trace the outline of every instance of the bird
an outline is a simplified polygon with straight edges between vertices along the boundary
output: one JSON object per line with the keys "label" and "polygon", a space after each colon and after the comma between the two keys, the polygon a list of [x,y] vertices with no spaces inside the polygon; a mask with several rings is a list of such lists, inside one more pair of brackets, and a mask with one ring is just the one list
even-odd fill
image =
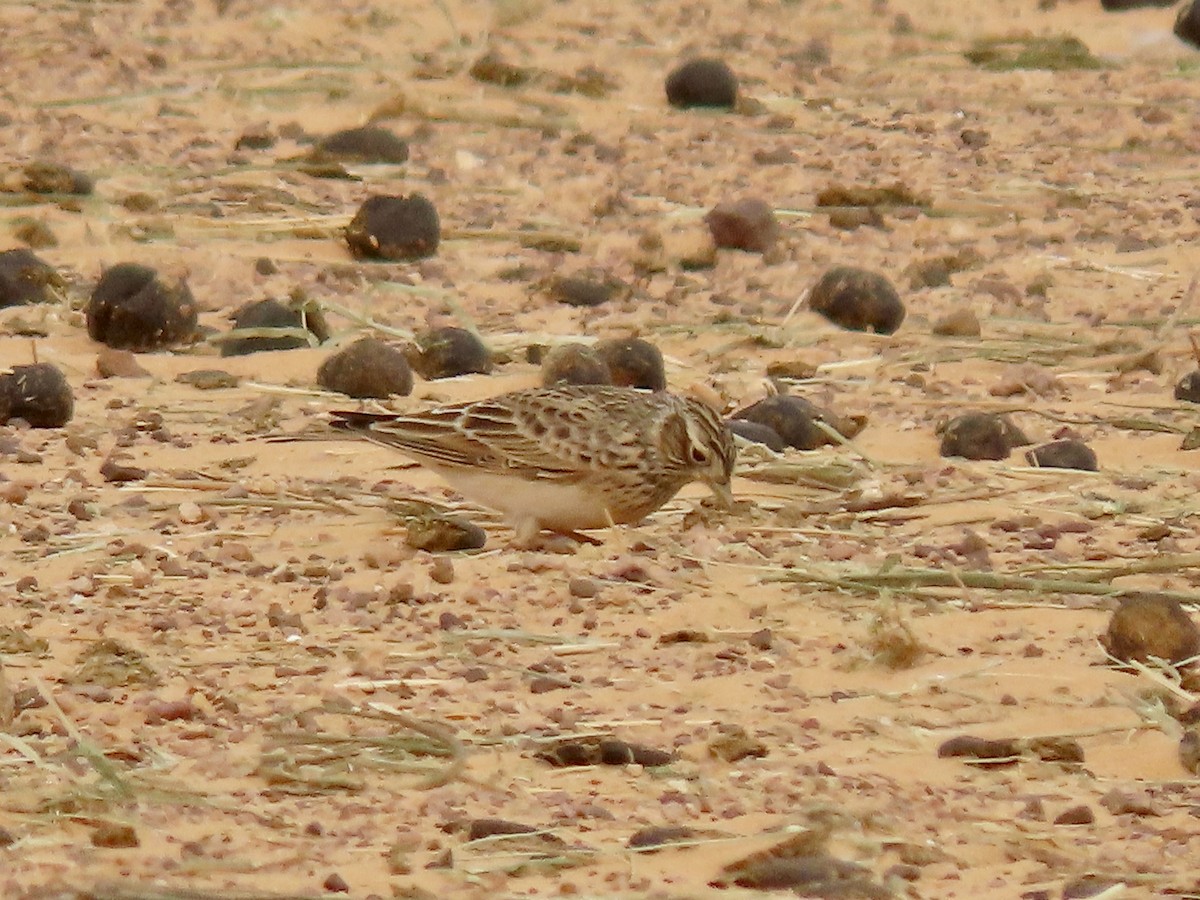
{"label": "bird", "polygon": [[332,426],[397,450],[435,472],[465,497],[501,512],[515,529],[517,546],[532,547],[542,530],[577,536],[577,531],[638,522],[673,498],[688,482],[705,482],[727,509],[733,505],[730,483],[737,453],[732,434],[715,409],[695,399],[625,387],[562,385],[514,391],[487,399],[441,406],[410,414],[332,411]]}

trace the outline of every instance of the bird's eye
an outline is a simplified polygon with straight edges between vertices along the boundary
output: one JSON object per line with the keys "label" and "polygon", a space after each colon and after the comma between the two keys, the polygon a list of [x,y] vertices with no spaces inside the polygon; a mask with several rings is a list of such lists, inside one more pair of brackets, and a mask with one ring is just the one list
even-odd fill
{"label": "bird's eye", "polygon": [[705,450],[697,446],[693,446],[690,451],[691,461],[695,464],[700,465],[704,465],[708,463],[709,459],[708,455]]}

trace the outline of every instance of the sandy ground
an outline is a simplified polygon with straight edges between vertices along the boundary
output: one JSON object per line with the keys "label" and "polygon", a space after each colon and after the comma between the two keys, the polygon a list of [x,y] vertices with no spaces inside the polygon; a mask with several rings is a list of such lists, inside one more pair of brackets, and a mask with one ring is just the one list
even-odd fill
{"label": "sandy ground", "polygon": [[[1170,392],[1194,363],[1187,337],[1200,309],[1180,307],[1196,270],[1196,54],[1169,36],[1170,10],[1105,14],[1092,2],[999,2],[479,3],[46,2],[0,5],[0,109],[8,183],[27,161],[50,158],[95,176],[95,194],[72,201],[3,194],[4,233],[33,218],[59,240],[38,253],[68,277],[68,303],[0,311],[0,363],[55,362],[75,390],[76,416],[63,430],[0,429],[0,654],[17,710],[0,741],[0,896],[29,897],[502,896],[689,897],[756,893],[717,886],[723,866],[805,829],[829,829],[829,852],[865,867],[877,889],[914,897],[1082,896],[1082,883],[1127,885],[1122,897],[1196,893],[1200,786],[1177,760],[1177,737],[1151,678],[1105,668],[1096,641],[1115,602],[1087,586],[1196,592],[1195,452],[1179,449],[1196,416]],[[646,521],[565,555],[516,550],[509,530],[394,455],[363,444],[264,440],[310,426],[347,401],[314,388],[326,347],[221,359],[210,346],[138,356],[148,377],[99,379],[80,310],[102,268],[125,260],[188,277],[205,325],[224,330],[242,302],[300,292],[325,305],[340,343],[371,319],[393,337],[435,323],[469,320],[508,359],[493,374],[419,385],[400,410],[536,384],[527,345],[638,333],[664,348],[673,389],[704,389],[733,410],[766,395],[769,364],[808,362],[818,373],[791,390],[869,423],[850,448],[744,456],[733,515],[702,507],[697,487]],[[1097,450],[1099,474],[938,458],[937,422],[966,409],[1008,410],[1036,442],[1072,430]],[[712,270],[635,273],[647,231],[693,246],[714,203],[751,195],[768,200],[784,224],[782,247],[768,257],[722,250]],[[366,195],[418,191],[436,202],[447,237],[436,257],[413,265],[352,261],[339,232]],[[838,263],[885,271],[903,293],[909,317],[893,336],[845,333],[795,304],[824,269]],[[302,136],[360,124],[382,109],[413,152],[404,166],[349,166],[359,180],[317,179],[296,170]],[[1015,32],[1076,35],[1110,65],[1095,71],[982,71],[961,55],[977,38]],[[663,100],[664,72],[696,51],[727,58],[750,105],[739,113],[675,112]],[[453,507],[489,528],[484,552],[437,557],[409,550],[390,502],[412,497]],[[990,770],[936,757],[941,742],[958,735],[1073,737],[1084,750],[1082,765],[1032,761]],[[884,228],[835,229],[814,201],[823,188],[898,183],[929,199],[921,210],[883,210]],[[671,765],[555,768],[537,756],[557,739],[600,735],[677,754]],[[632,297],[588,311],[555,303],[537,286],[548,276],[594,266],[636,285]],[[478,83],[464,71],[488,46],[541,75],[516,89]],[[907,267],[947,254],[968,260],[946,286],[913,288]],[[696,828],[689,842],[651,854],[628,849],[631,836],[652,825]],[[554,80],[592,65],[616,83],[603,98],[553,91]],[[540,836],[470,841],[470,823],[492,817],[536,827]],[[966,308],[982,321],[981,337],[934,337],[932,322]],[[211,367],[241,376],[239,387],[202,392],[175,377]],[[995,573],[996,584],[921,587],[916,572]],[[118,485],[99,473],[114,450],[147,477]],[[578,252],[523,247],[518,229],[578,241]],[[724,759],[721,742],[740,727],[760,755]],[[258,129],[280,136],[272,148],[234,150],[239,136]],[[900,668],[884,652],[906,634],[919,645]],[[1082,804],[1094,821],[1056,825],[1058,815]],[[121,202],[138,191],[157,208],[134,213]],[[983,146],[964,146],[963,129],[988,132]],[[1000,575],[1043,580],[1008,590]]]}

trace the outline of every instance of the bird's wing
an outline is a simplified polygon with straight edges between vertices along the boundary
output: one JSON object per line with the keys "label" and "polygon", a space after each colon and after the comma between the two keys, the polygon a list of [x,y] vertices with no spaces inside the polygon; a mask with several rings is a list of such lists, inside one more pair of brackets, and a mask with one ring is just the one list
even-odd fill
{"label": "bird's wing", "polygon": [[374,442],[395,448],[420,461],[435,465],[500,470],[531,479],[570,480],[582,473],[582,469],[527,432],[507,405],[485,401],[436,408],[412,416],[334,411],[333,427],[353,431]]}

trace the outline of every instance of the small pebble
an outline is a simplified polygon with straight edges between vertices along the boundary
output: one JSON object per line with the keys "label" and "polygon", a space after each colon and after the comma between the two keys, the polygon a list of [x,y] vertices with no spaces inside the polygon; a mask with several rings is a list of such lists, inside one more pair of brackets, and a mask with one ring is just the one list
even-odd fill
{"label": "small pebble", "polygon": [[556,347],[546,354],[542,362],[541,378],[543,386],[547,387],[564,384],[585,385],[613,385],[613,378],[608,366],[591,347],[578,343],[568,343]]}
{"label": "small pebble", "polygon": [[971,309],[963,307],[955,310],[936,320],[931,329],[932,334],[939,336],[960,337],[979,337],[981,333],[981,326],[978,318]]}
{"label": "small pebble", "polygon": [[149,373],[138,363],[137,358],[131,351],[105,347],[97,354],[96,369],[98,375],[103,378],[118,377],[149,377]]}
{"label": "small pebble", "polygon": [[1174,390],[1174,399],[1192,403],[1200,403],[1200,368],[1184,375],[1176,384]]}
{"label": "small pebble", "polygon": [[18,248],[0,253],[0,308],[21,305],[51,302],[59,298],[59,293],[65,286],[65,281],[54,269],[29,250]]}
{"label": "small pebble", "polygon": [[472,373],[488,374],[492,368],[491,353],[477,335],[465,329],[452,326],[446,326],[428,330],[416,336],[416,353],[409,353],[409,363],[425,380],[434,380]]}
{"label": "small pebble", "polygon": [[1150,594],[1125,597],[1111,616],[1105,632],[1100,638],[1101,643],[1111,656],[1122,662],[1135,661],[1147,664],[1154,657],[1173,663],[1179,663],[1196,655],[1200,650],[1200,631],[1178,601],[1173,598]]}
{"label": "small pebble", "polygon": [[371,164],[376,163],[400,164],[409,159],[409,145],[388,129],[376,126],[364,126],[338,131],[321,139],[310,152],[310,159],[323,162],[337,160]]}
{"label": "small pebble", "polygon": [[[433,553],[471,550],[483,548],[486,543],[486,534],[482,528],[472,522],[453,516],[432,515],[410,520],[407,526],[406,544],[411,547]],[[437,576],[430,574],[437,581]]]}
{"label": "small pebble", "polygon": [[708,107],[731,109],[736,105],[738,93],[738,81],[732,70],[724,61],[714,58],[695,58],[682,63],[669,73],[665,82],[666,97],[671,106],[681,109]]}
{"label": "small pebble", "polygon": [[74,399],[72,390],[61,371],[51,363],[37,363],[32,365],[14,366],[9,373],[0,373],[0,422],[13,418],[21,418],[35,428],[54,428],[63,426],[72,418],[74,410]]}
{"label": "small pebble", "polygon": [[611,275],[580,275],[556,277],[549,282],[549,294],[552,299],[570,306],[579,307],[597,307],[614,299],[629,295],[629,288],[625,283]]}
{"label": "small pebble", "polygon": [[740,250],[749,252],[764,253],[777,242],[780,232],[780,226],[770,205],[759,198],[746,198],[720,203],[707,213],[705,219],[715,244],[719,248]]}
{"label": "small pebble", "polygon": [[22,186],[26,191],[39,194],[61,194],[90,195],[94,188],[94,182],[89,176],[82,172],[60,164],[41,161],[35,161],[26,165],[22,172],[23,177]]}
{"label": "small pebble", "polygon": [[[219,342],[222,357],[247,355],[259,352],[306,348],[326,340],[330,335],[322,315],[317,311],[301,311],[271,298],[242,305],[233,315],[233,331],[271,328],[295,329],[298,333],[293,335],[237,337]],[[304,336],[304,330],[313,336],[313,342]]]}
{"label": "small pebble", "polygon": [[[808,400],[794,395],[777,395],[760,401],[734,414],[733,420],[746,422],[771,429],[784,445],[803,450],[811,450],[832,443],[832,438],[814,423],[824,418],[822,412]],[[770,446],[769,439],[761,441]]]}
{"label": "small pebble", "polygon": [[1061,813],[1053,820],[1053,824],[1058,825],[1084,825],[1093,824],[1095,820],[1095,815],[1089,806],[1081,804],[1067,809]]}
{"label": "small pebble", "polygon": [[140,846],[140,841],[134,828],[130,825],[114,822],[102,821],[93,827],[91,835],[91,842],[93,846],[100,848],[117,849],[133,848]]}
{"label": "small pebble", "polygon": [[323,388],[355,398],[384,398],[395,395],[405,396],[411,393],[413,386],[412,371],[404,352],[373,337],[364,337],[330,355],[321,364],[317,373],[317,382]]}
{"label": "small pebble", "polygon": [[1090,471],[1098,471],[1098,461],[1095,452],[1082,441],[1074,439],[1063,439],[1039,446],[1026,452],[1026,459],[1031,466],[1050,468],[1060,468]]}
{"label": "small pebble", "polygon": [[88,333],[92,339],[114,348],[141,352],[175,345],[194,339],[197,328],[197,307],[185,280],[181,279],[172,286],[163,282],[154,269],[133,263],[122,263],[106,269],[95,286],[85,310]]}
{"label": "small pebble", "polygon": [[237,387],[240,383],[240,378],[226,371],[217,369],[200,369],[178,374],[174,379],[176,383],[186,384],[203,391],[229,389]]}
{"label": "small pebble", "polygon": [[905,308],[897,292],[885,276],[879,273],[852,267],[840,266],[828,270],[812,288],[808,303],[810,308],[832,322],[848,330],[861,331],[870,330],[880,334],[893,334],[903,322],[906,314]]}
{"label": "small pebble", "polygon": [[734,434],[749,441],[763,445],[772,451],[778,453],[783,452],[786,446],[783,439],[777,431],[769,425],[754,421],[736,418],[727,420],[726,424]]}
{"label": "small pebble", "polygon": [[429,574],[431,579],[436,583],[445,585],[453,582],[455,577],[454,566],[452,561],[449,557],[439,556],[434,558],[430,566]]}
{"label": "small pebble", "polygon": [[350,889],[349,885],[341,875],[337,873],[332,873],[326,877],[322,885],[323,889],[330,892],[341,893],[348,893]]}
{"label": "small pebble", "polygon": [[1194,47],[1200,48],[1200,0],[1192,0],[1180,8],[1175,21],[1173,31],[1178,38]]}
{"label": "small pebble", "polygon": [[944,457],[959,457],[976,460],[1006,460],[1013,448],[1030,443],[1023,433],[1005,415],[989,413],[967,413],[953,419],[946,424],[941,434],[940,455]]}
{"label": "small pebble", "polygon": [[666,390],[667,384],[664,361],[661,351],[654,345],[640,338],[609,339],[598,342],[594,347],[595,355],[607,366],[612,378],[612,385],[640,388],[653,391]]}
{"label": "small pebble", "polygon": [[440,221],[434,204],[418,192],[408,196],[375,195],[365,201],[345,230],[345,237],[353,257],[361,259],[412,260],[430,256],[436,253],[440,240]]}

